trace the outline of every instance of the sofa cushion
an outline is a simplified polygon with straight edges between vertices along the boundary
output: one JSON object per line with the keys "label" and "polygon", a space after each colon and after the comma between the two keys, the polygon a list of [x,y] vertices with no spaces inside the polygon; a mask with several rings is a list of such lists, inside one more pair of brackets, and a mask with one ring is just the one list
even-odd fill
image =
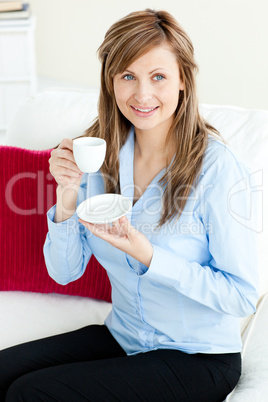
{"label": "sofa cushion", "polygon": [[5,140],[5,145],[15,146],[35,150],[43,150],[55,147],[64,138],[74,138],[83,134],[97,115],[97,105],[99,90],[93,90],[89,91],[65,89],[49,89],[34,96],[26,98],[21,104],[8,127]]}
{"label": "sofa cushion", "polygon": [[258,304],[256,313],[244,332],[242,338],[243,343],[242,360],[242,374],[236,387],[232,393],[227,397],[226,402],[238,402],[257,401],[259,402],[268,400],[268,345],[267,341],[268,335],[268,293],[261,298]]}
{"label": "sofa cushion", "polygon": [[56,197],[55,193],[56,184],[48,168],[48,160],[50,156],[50,150],[35,151],[14,147],[0,146],[0,174],[1,195],[0,224],[1,228],[0,235],[0,251],[1,259],[0,282],[0,290],[16,290],[46,293],[52,292],[66,294],[83,296],[110,301],[111,297],[110,281],[104,269],[92,256],[85,273],[80,279],[65,286],[59,285],[50,278],[47,272],[43,256],[43,246],[47,230],[46,211],[55,203]]}
{"label": "sofa cushion", "polygon": [[91,324],[103,324],[111,309],[111,303],[101,300],[84,297],[56,294],[50,294],[15,291],[12,292],[0,292],[0,312],[1,322],[4,323],[1,333],[0,340],[0,350],[9,347],[26,342],[78,329]]}
{"label": "sofa cushion", "polygon": [[252,174],[254,177],[255,186],[251,188],[252,209],[258,207],[258,213],[259,217],[258,221],[254,219],[254,210],[251,214],[247,222],[242,222],[258,233],[258,248],[259,246],[258,261],[260,280],[259,292],[261,296],[268,291],[268,207],[268,160],[267,156],[268,144],[268,110],[251,110],[233,106],[211,105],[202,104],[200,108],[202,114],[212,125],[218,129],[223,137],[232,148],[246,163],[251,169]]}
{"label": "sofa cushion", "polygon": [[[64,137],[73,138],[82,134],[97,114],[98,89],[88,91],[76,89],[51,88],[25,100],[18,109],[7,131],[5,143],[8,145],[37,150],[51,148],[60,142]],[[252,167],[257,176],[258,187],[252,189],[252,195],[254,199],[258,198],[262,204],[260,208],[260,221],[255,229],[258,233],[259,241],[260,295],[268,291],[268,207],[268,160],[267,156],[268,142],[268,111],[262,110],[251,110],[232,106],[212,105],[201,104],[200,109],[203,116],[220,131],[223,137],[248,165]],[[252,215],[252,224],[256,224]]]}

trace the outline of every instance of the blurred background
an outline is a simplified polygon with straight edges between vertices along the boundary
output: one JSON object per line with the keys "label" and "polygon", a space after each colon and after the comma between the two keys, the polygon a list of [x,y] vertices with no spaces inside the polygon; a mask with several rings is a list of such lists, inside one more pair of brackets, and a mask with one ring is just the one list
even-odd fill
{"label": "blurred background", "polygon": [[32,13],[36,18],[36,56],[38,76],[59,80],[90,87],[98,87],[99,81],[100,66],[96,56],[96,51],[103,39],[105,33],[112,23],[130,12],[147,8],[164,9],[172,13],[182,25],[192,40],[195,48],[196,57],[200,70],[198,80],[200,101],[205,103],[228,104],[251,108],[268,108],[268,2],[264,0],[190,0],[138,0],[131,2],[120,0],[101,0],[97,1],[85,0],[31,0]]}
{"label": "blurred background", "polygon": [[[7,18],[7,13],[0,13],[0,90],[5,96],[0,99],[0,118],[8,120],[15,110],[14,91],[10,86],[16,77],[17,100],[30,93],[32,94],[50,87],[67,87],[87,89],[99,87],[100,66],[96,52],[104,37],[106,31],[113,23],[130,12],[147,8],[164,9],[172,13],[185,29],[194,44],[196,58],[200,71],[198,75],[198,90],[200,103],[231,105],[247,108],[268,109],[268,26],[267,22],[268,8],[268,0],[183,0],[138,0],[131,2],[120,0],[28,0],[24,1],[29,4],[29,13],[24,18],[12,19]],[[15,33],[24,24],[28,24],[27,45],[23,44],[18,33],[15,41]],[[20,64],[27,65],[24,72],[18,72]],[[16,60],[19,54],[25,59],[21,62]],[[9,40],[5,34],[9,28]],[[25,84],[27,80],[29,85],[27,91]],[[1,124],[3,129],[7,122]],[[7,0],[13,4],[14,0]]]}

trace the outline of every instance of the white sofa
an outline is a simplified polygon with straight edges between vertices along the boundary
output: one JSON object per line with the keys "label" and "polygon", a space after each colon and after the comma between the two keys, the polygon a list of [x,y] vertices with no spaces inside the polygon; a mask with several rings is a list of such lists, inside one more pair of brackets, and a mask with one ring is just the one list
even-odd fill
{"label": "white sofa", "polygon": [[[258,186],[252,190],[252,196],[258,197],[262,211],[262,222],[256,222],[249,219],[244,223],[252,226],[252,230],[257,230],[259,238],[260,296],[256,314],[252,316],[241,320],[241,331],[243,343],[243,371],[239,383],[233,392],[227,397],[226,402],[250,402],[254,401],[263,402],[268,401],[268,253],[267,249],[268,239],[268,165],[267,157],[268,151],[268,111],[250,110],[229,106],[223,106],[201,105],[201,112],[221,133],[227,141],[249,164],[258,178]],[[0,344],[0,349],[23,342],[75,329],[91,323],[102,323],[111,308],[110,303],[83,297],[54,294],[45,294],[11,291],[0,291],[0,321],[1,325]],[[21,104],[8,129],[6,137],[5,145],[37,150],[51,149],[65,137],[73,138],[83,133],[97,114],[97,106],[98,90],[88,91],[52,88],[29,98]]]}

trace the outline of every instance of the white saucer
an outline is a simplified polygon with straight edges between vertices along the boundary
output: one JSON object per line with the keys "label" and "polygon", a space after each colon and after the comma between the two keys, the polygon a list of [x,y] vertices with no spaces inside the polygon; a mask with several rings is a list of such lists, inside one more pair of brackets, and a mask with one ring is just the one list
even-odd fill
{"label": "white saucer", "polygon": [[129,212],[132,206],[131,202],[129,199],[118,194],[114,194],[104,194],[92,197],[87,199],[80,204],[77,208],[77,213],[78,217],[85,221],[96,224],[101,224],[110,223],[115,221]]}

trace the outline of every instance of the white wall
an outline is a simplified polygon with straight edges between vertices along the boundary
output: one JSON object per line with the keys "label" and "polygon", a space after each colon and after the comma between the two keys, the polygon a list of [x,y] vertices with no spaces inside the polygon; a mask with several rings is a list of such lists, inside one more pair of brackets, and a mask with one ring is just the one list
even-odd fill
{"label": "white wall", "polygon": [[193,41],[200,71],[198,79],[199,97],[201,102],[219,104],[230,104],[244,107],[268,109],[268,25],[267,21],[268,9],[268,0],[146,0],[137,0],[130,2],[123,0],[31,0],[32,10],[37,19],[36,32],[36,49],[38,74],[50,78],[87,86],[98,87],[100,66],[96,56],[96,50],[101,43],[105,33],[112,23],[132,11],[147,8],[164,9],[172,13],[183,26]]}

